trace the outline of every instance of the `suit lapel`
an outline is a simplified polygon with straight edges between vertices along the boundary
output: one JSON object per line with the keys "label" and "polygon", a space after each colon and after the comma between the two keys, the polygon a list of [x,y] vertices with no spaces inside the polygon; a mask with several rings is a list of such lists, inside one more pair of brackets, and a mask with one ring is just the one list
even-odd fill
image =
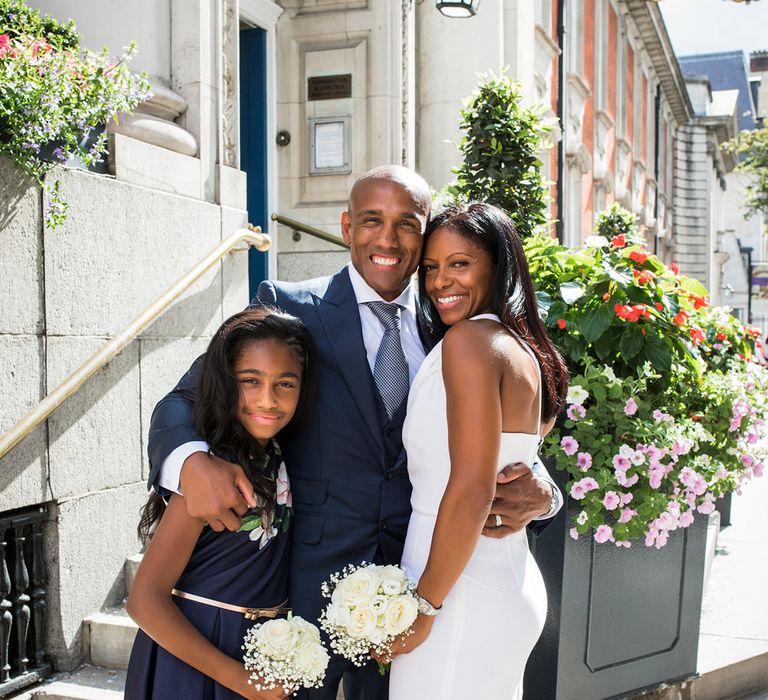
{"label": "suit lapel", "polygon": [[313,294],[318,313],[339,368],[359,409],[381,449],[384,449],[379,419],[378,404],[375,386],[368,363],[362,333],[359,311],[347,269],[345,268],[332,277],[328,287],[322,298]]}

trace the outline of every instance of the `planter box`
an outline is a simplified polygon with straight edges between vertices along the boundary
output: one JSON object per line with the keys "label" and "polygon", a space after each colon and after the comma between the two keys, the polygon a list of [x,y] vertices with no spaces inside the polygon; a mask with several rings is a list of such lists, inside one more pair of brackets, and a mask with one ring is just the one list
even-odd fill
{"label": "planter box", "polygon": [[[524,696],[526,700],[594,700],[619,697],[636,690],[656,687],[662,683],[695,675],[704,569],[707,517],[699,516],[690,528],[673,532],[666,546],[659,551],[640,542],[627,549],[596,543],[588,535],[575,542],[568,534],[571,518],[580,511],[577,501],[569,500],[547,530],[539,538],[532,538],[531,547],[546,582],[549,602],[549,613],[543,633],[529,660],[526,671]],[[546,462],[550,473],[564,490],[567,474],[555,471],[553,463]]]}

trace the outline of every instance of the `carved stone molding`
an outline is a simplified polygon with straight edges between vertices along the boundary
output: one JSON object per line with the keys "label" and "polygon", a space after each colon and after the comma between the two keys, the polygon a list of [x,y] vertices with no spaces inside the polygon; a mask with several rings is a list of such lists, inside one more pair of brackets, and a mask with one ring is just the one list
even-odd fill
{"label": "carved stone molding", "polygon": [[643,197],[645,185],[645,175],[646,171],[645,166],[642,162],[637,161],[633,163],[632,172],[631,205],[631,210],[644,218],[645,211],[643,205]]}
{"label": "carved stone molding", "polygon": [[610,159],[612,134],[615,126],[614,122],[608,114],[604,111],[598,110],[595,115],[595,138],[594,161],[594,169],[593,176],[596,181],[600,181],[601,186],[610,189],[612,188],[611,165]]}
{"label": "carved stone molding", "polygon": [[656,225],[656,206],[657,186],[655,180],[646,177],[645,193],[644,221],[647,226],[652,227]]}
{"label": "carved stone molding", "polygon": [[625,204],[627,199],[628,191],[628,184],[630,172],[630,163],[631,145],[624,139],[620,139],[616,141],[615,156],[616,165],[615,188],[614,186],[615,197],[620,203]]}
{"label": "carved stone molding", "polygon": [[108,133],[124,135],[139,141],[161,147],[188,156],[196,156],[198,149],[198,144],[193,134],[182,127],[174,121],[186,112],[188,106],[183,97],[169,88],[162,79],[156,76],[150,76],[152,95],[148,100],[139,105],[134,113],[120,113],[118,122],[110,122],[107,126]]}
{"label": "carved stone molding", "polygon": [[221,29],[220,44],[220,93],[221,97],[219,162],[224,165],[239,168],[239,125],[237,83],[238,67],[238,42],[239,22],[237,0],[221,0],[220,9],[220,25]]}
{"label": "carved stone molding", "polygon": [[586,101],[590,94],[589,88],[580,77],[574,74],[569,74],[567,80],[567,109],[565,135],[565,146],[566,154],[570,156],[576,156],[583,143],[583,132],[584,110]]}

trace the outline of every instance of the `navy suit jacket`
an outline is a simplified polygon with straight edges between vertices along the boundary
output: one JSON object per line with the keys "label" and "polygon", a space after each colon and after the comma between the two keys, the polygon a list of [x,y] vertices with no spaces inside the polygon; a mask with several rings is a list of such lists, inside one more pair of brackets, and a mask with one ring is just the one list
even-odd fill
{"label": "navy suit jacket", "polygon": [[[297,614],[316,620],[322,608],[321,583],[347,564],[360,562],[399,563],[410,513],[410,487],[402,444],[398,442],[397,457],[384,444],[391,436],[366,356],[357,302],[346,268],[329,277],[297,283],[262,282],[255,303],[273,305],[301,319],[311,332],[316,346],[316,384],[309,415],[303,427],[280,441],[290,477],[295,514],[291,563],[291,604]],[[200,357],[173,391],[156,406],[149,432],[150,486],[157,482],[160,465],[177,446],[200,438],[194,427],[192,408],[199,371]],[[534,523],[534,529],[542,528],[546,521]]]}

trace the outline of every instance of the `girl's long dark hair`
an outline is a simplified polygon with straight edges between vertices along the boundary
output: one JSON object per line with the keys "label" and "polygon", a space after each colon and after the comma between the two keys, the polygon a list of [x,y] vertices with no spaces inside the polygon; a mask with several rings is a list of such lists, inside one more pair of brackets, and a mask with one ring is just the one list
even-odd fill
{"label": "girl's long dark hair", "polygon": [[[558,415],[563,409],[568,388],[569,376],[565,362],[548,337],[545,327],[539,316],[536,295],[520,238],[511,219],[500,208],[484,203],[471,203],[466,205],[448,207],[431,219],[424,232],[424,249],[431,235],[439,228],[448,228],[466,237],[490,254],[495,268],[492,303],[494,312],[499,316],[503,324],[527,342],[539,360],[542,376],[542,418],[544,422]],[[426,293],[424,267],[420,266],[418,274],[420,307],[428,334],[435,343],[444,336],[449,328],[442,321],[436,308]]]}
{"label": "girl's long dark hair", "polygon": [[[273,511],[275,486],[272,475],[265,472],[267,456],[263,448],[244,428],[236,415],[240,396],[240,388],[233,371],[234,365],[247,345],[253,342],[274,341],[283,344],[295,352],[302,365],[301,391],[296,411],[286,431],[303,421],[309,406],[313,370],[313,344],[308,329],[296,318],[278,310],[266,307],[258,307],[236,314],[223,323],[212,339],[203,358],[194,413],[196,427],[202,438],[209,444],[211,453],[240,464],[253,485],[257,501],[269,517]],[[151,535],[165,508],[163,499],[154,492],[142,510],[138,531],[141,540],[146,541]]]}

